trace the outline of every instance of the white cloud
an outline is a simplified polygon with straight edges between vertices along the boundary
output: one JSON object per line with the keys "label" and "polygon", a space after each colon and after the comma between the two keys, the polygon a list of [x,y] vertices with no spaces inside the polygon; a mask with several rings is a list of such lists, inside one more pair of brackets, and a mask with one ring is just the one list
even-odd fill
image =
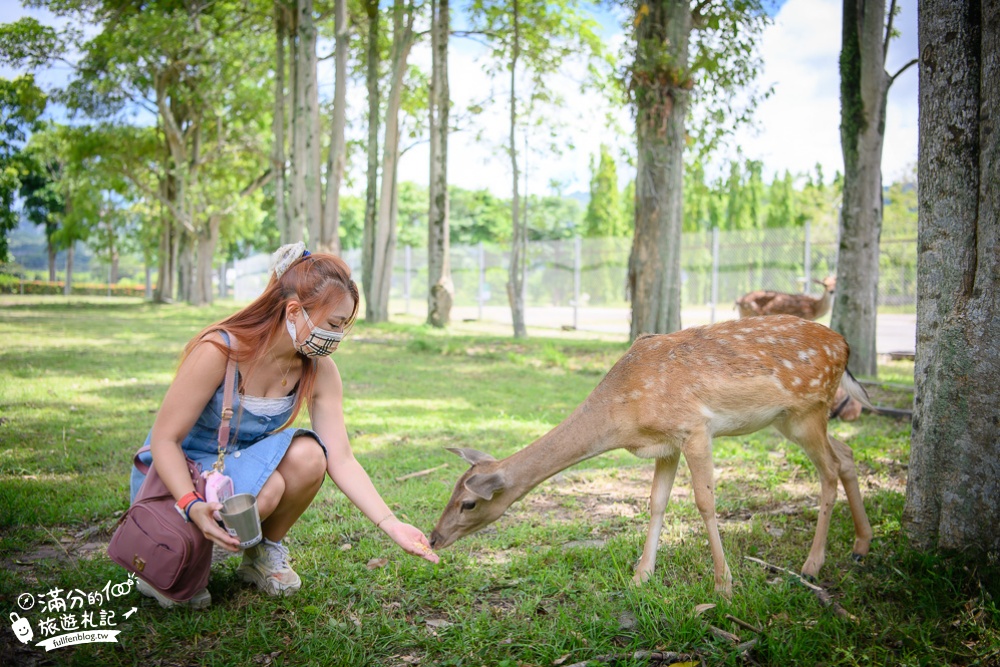
{"label": "white cloud", "polygon": [[[767,179],[775,173],[812,171],[819,162],[828,178],[843,168],[839,133],[840,115],[839,68],[842,3],[838,0],[790,0],[784,4],[771,27],[765,33],[760,47],[766,64],[759,82],[774,85],[774,94],[758,107],[756,130],[740,130],[732,150],[722,155],[723,160],[735,155],[735,145],[740,146],[745,157],[763,160]],[[553,115],[576,147],[558,156],[532,155],[529,159],[530,191],[537,193],[547,190],[550,179],[558,179],[568,191],[587,190],[589,181],[588,157],[598,151],[601,141],[629,146],[633,137],[611,137],[604,124],[606,105],[593,94],[579,96],[568,81],[554,78],[550,84],[568,96],[568,108]],[[510,173],[506,157],[496,147],[507,135],[507,108],[503,83],[499,82],[494,107],[477,122],[494,141],[489,145],[475,141],[472,131],[453,135],[450,140],[449,177],[452,183],[466,188],[487,188],[505,197],[510,192]],[[883,163],[884,178],[888,182],[901,176],[917,162],[917,77],[915,66],[902,75],[889,90]],[[455,39],[450,60],[451,92],[457,108],[488,95],[491,85],[476,57],[482,52],[475,46]],[[891,75],[916,55],[916,0],[901,0],[902,11],[895,24],[901,35],[890,47],[887,70]],[[426,145],[411,150],[400,163],[401,178],[426,183],[428,154]],[[627,134],[633,127],[627,111],[618,116]],[[619,44],[622,38],[620,31],[609,38]],[[430,58],[415,51],[416,61]]]}

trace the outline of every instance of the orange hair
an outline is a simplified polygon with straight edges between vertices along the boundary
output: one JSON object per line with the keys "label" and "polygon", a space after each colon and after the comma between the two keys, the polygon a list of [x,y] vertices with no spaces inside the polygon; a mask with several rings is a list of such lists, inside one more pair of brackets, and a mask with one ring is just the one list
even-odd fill
{"label": "orange hair", "polygon": [[[254,301],[234,314],[205,328],[185,346],[181,361],[202,341],[212,344],[238,363],[247,364],[249,372],[243,376],[248,377],[270,349],[273,340],[284,328],[285,307],[290,300],[295,300],[315,318],[319,318],[332,305],[347,297],[353,299],[354,304],[351,316],[344,327],[345,332],[352,326],[358,314],[360,299],[358,287],[352,279],[349,266],[336,255],[316,252],[293,262],[279,278],[272,275],[263,293]],[[276,430],[285,428],[293,423],[298,416],[303,399],[311,401],[316,374],[316,360],[300,355],[303,360],[303,369],[292,413],[288,420]],[[212,334],[223,330],[245,343],[235,351]],[[246,344],[251,340],[258,344]]]}

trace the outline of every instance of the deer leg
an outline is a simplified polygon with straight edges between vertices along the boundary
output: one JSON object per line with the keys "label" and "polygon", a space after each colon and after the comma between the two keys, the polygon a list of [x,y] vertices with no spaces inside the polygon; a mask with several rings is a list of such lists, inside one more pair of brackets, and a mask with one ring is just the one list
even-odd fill
{"label": "deer leg", "polygon": [[642,555],[636,568],[633,580],[636,585],[647,581],[654,571],[659,539],[665,516],[665,511],[671,492],[679,460],[679,451],[669,458],[656,458],[650,498],[650,522]]}
{"label": "deer leg", "polygon": [[839,477],[844,488],[852,516],[855,528],[856,537],[853,549],[853,554],[856,560],[860,560],[868,554],[873,535],[872,529],[865,510],[855,468],[853,453],[850,447],[833,437],[828,435],[829,443],[833,449],[839,463]]}
{"label": "deer leg", "polygon": [[696,505],[704,521],[711,549],[714,568],[715,591],[729,598],[732,594],[732,578],[730,570],[726,563],[716,517],[714,489],[714,469],[711,450],[711,439],[706,435],[698,435],[689,440],[685,449],[685,456],[691,475]]}
{"label": "deer leg", "polygon": [[793,421],[775,425],[784,435],[801,446],[817,468],[821,486],[816,531],[809,555],[801,570],[804,575],[816,578],[825,560],[825,549],[833,507],[836,501],[839,464],[827,437],[827,419],[824,406],[822,413],[815,412]]}

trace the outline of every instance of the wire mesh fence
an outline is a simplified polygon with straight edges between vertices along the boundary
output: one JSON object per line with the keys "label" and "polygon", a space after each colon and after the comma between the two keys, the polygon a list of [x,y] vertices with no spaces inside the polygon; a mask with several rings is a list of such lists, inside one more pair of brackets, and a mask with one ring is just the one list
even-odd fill
{"label": "wire mesh fence", "polygon": [[[821,290],[812,282],[836,274],[837,246],[836,229],[812,230],[808,224],[804,227],[685,233],[682,237],[682,307],[707,309],[709,322],[737,316],[732,304],[743,294],[758,289],[819,294]],[[627,270],[632,241],[627,238],[574,239],[528,242],[524,294],[527,326],[563,326],[628,331]],[[451,246],[450,254],[452,277],[455,289],[453,318],[510,322],[507,288],[509,257],[508,246],[481,243],[473,246]],[[916,303],[916,237],[882,238],[879,289],[879,305],[904,306]],[[395,249],[390,312],[425,316],[428,287],[427,249],[407,246]],[[261,292],[266,281],[266,255],[236,261],[235,296],[243,301]],[[361,250],[349,250],[342,253],[357,280],[361,275]]]}

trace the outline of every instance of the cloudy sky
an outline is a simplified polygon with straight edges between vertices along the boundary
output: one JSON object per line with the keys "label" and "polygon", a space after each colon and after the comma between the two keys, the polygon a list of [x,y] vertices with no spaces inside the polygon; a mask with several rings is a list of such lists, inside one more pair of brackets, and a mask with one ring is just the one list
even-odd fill
{"label": "cloudy sky", "polygon": [[[735,154],[737,144],[745,157],[764,161],[765,179],[789,169],[793,174],[810,171],[820,162],[827,177],[843,169],[839,136],[839,58],[842,3],[838,0],[788,0],[782,4],[760,45],[765,64],[759,83],[774,86],[774,94],[758,108],[756,130],[742,130],[723,159]],[[533,148],[527,157],[528,189],[535,194],[548,192],[553,181],[566,193],[589,191],[589,158],[606,142],[625,155],[634,153],[631,119],[627,111],[617,113],[619,131],[610,130],[604,122],[607,107],[598,93],[580,94],[575,79],[580,68],[569,66],[564,77],[554,77],[549,85],[566,97],[565,109],[546,113],[546,120],[527,140]],[[472,40],[455,38],[452,43],[450,62],[451,91],[457,116],[471,103],[492,100],[485,112],[450,139],[449,178],[453,184],[467,188],[487,188],[503,196],[510,192],[510,168],[501,147],[507,136],[506,80],[491,81],[483,72],[483,48]],[[889,91],[883,164],[884,178],[888,183],[913,169],[917,158],[917,70],[914,66],[897,79]],[[895,22],[900,35],[890,46],[886,70],[892,74],[917,55],[916,0],[899,0],[902,11]],[[428,144],[416,143],[403,156],[399,165],[401,179],[427,183]],[[620,51],[624,37],[615,19],[606,15],[601,20],[606,45],[616,53]],[[21,9],[13,0],[0,0],[0,22],[11,21],[26,13],[46,21],[43,13]],[[429,72],[429,44],[417,45],[410,61]],[[349,103],[356,109],[366,108],[363,85],[354,85]],[[352,189],[363,188],[363,156],[358,156]],[[321,69],[321,94],[332,94],[332,74]],[[563,147],[559,155],[543,150],[553,142]],[[40,80],[55,80],[66,75],[55,71]],[[363,137],[364,129],[358,121],[351,132]],[[629,178],[627,166],[620,167],[622,179]],[[12,76],[12,71],[3,67],[1,76]],[[333,67],[329,59],[321,67]]]}
{"label": "cloudy sky", "polygon": [[[762,38],[761,50],[765,65],[759,82],[774,86],[774,94],[758,108],[756,128],[742,130],[720,161],[735,155],[738,145],[745,157],[762,160],[768,180],[775,173],[805,173],[821,163],[827,179],[843,168],[839,134],[840,111],[838,58],[840,49],[842,3],[838,0],[787,0]],[[589,191],[589,159],[604,141],[633,154],[631,131],[634,127],[627,112],[619,115],[624,135],[615,136],[603,123],[606,108],[595,95],[580,96],[571,81],[552,81],[552,85],[567,95],[567,110],[551,114],[562,122],[563,143],[572,142],[572,148],[555,157],[531,152],[528,162],[528,188],[535,193],[547,191],[551,180],[559,181],[564,192]],[[502,82],[495,92],[501,96],[488,118],[485,140],[476,141],[471,132],[460,132],[451,139],[449,175],[451,181],[466,188],[484,187],[506,195],[510,190],[510,172],[506,159],[496,147],[508,131]],[[917,158],[917,67],[911,67],[895,81],[889,92],[883,164],[884,178],[888,183],[913,169]],[[475,58],[476,48],[455,39],[450,60],[451,91],[457,107],[462,107],[463,100],[488,98],[491,86]],[[902,10],[895,23],[900,35],[890,46],[886,70],[892,75],[917,55],[916,0],[900,0]],[[419,145],[405,155],[400,165],[402,179],[426,182],[427,150]],[[617,52],[624,37],[611,21],[604,21],[607,41]],[[620,168],[623,180],[629,176],[627,168]],[[414,52],[418,63],[422,55]]]}

